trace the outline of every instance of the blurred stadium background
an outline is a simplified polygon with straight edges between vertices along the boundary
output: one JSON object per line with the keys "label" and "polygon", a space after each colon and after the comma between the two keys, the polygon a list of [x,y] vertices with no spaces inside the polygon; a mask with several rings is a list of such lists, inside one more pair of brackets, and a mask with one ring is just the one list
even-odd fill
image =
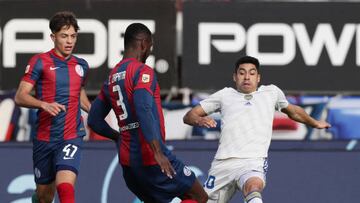
{"label": "blurred stadium background", "polygon": [[[35,187],[32,173],[31,140],[37,110],[16,107],[13,98],[18,84],[32,55],[53,48],[49,37],[48,20],[57,10],[71,10],[76,13],[81,29],[75,53],[89,62],[91,69],[86,88],[90,98],[94,99],[111,67],[121,59],[123,48],[123,34],[128,24],[139,21],[147,25],[154,34],[154,45],[152,54],[147,63],[156,70],[161,88],[169,147],[196,172],[200,180],[204,181],[217,145],[220,125],[213,129],[193,128],[182,123],[182,118],[186,111],[213,92],[224,87],[233,85],[231,77],[235,61],[242,55],[250,55],[258,57],[261,63],[262,84],[275,84],[285,91],[290,102],[303,106],[314,118],[327,120],[333,127],[327,131],[312,129],[292,121],[281,113],[275,114],[273,141],[270,150],[270,168],[267,187],[264,193],[264,201],[271,203],[326,203],[359,202],[360,161],[358,140],[360,136],[360,87],[359,83],[360,67],[360,1],[281,1],[201,0],[85,0],[70,1],[50,0],[0,0],[0,202],[28,203]],[[139,202],[126,188],[117,162],[114,144],[100,137],[88,129],[80,176],[77,185],[77,202]],[[116,129],[116,122],[113,114],[109,114],[107,120]],[[237,194],[232,202],[241,202],[241,195]],[[213,115],[218,122],[219,116]]]}

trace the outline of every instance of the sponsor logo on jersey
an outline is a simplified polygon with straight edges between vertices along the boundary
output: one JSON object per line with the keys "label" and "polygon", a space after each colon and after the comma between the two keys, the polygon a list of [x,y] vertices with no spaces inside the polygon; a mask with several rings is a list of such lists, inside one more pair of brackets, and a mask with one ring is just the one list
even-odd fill
{"label": "sponsor logo on jersey", "polygon": [[51,70],[55,70],[61,68],[59,67],[51,67],[49,69]]}
{"label": "sponsor logo on jersey", "polygon": [[190,176],[192,172],[187,166],[184,166],[183,171],[185,175],[186,176]]}
{"label": "sponsor logo on jersey", "polygon": [[147,83],[150,82],[150,75],[148,74],[143,74],[142,77],[142,81],[143,83]]}
{"label": "sponsor logo on jersey", "polygon": [[251,102],[247,101],[245,104],[245,106],[251,106],[252,105]]}
{"label": "sponsor logo on jersey", "polygon": [[81,77],[85,76],[84,75],[83,67],[81,65],[77,64],[75,67],[75,70],[77,74]]}

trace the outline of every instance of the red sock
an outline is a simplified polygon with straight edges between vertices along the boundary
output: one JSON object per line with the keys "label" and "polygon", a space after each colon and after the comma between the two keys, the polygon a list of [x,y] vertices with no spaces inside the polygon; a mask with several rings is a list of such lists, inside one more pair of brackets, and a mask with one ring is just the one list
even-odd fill
{"label": "red sock", "polygon": [[75,196],[74,187],[69,183],[62,183],[57,186],[57,190],[60,202],[63,203],[75,203]]}
{"label": "red sock", "polygon": [[187,200],[182,200],[181,203],[197,203],[197,201],[190,199],[185,199]]}

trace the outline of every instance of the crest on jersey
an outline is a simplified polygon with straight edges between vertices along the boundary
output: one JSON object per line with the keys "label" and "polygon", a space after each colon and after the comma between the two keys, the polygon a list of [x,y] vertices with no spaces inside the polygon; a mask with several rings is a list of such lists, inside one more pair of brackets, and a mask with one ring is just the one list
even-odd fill
{"label": "crest on jersey", "polygon": [[150,82],[150,75],[148,74],[143,74],[142,77],[142,81],[143,83],[147,83]]}
{"label": "crest on jersey", "polygon": [[75,70],[77,74],[81,77],[85,76],[84,75],[84,71],[82,66],[78,64],[75,66]]}
{"label": "crest on jersey", "polygon": [[192,172],[187,166],[184,166],[183,171],[185,176],[190,176]]}
{"label": "crest on jersey", "polygon": [[248,100],[248,101],[252,99],[253,97],[253,95],[249,94],[245,94],[244,97],[244,99]]}
{"label": "crest on jersey", "polygon": [[30,69],[30,65],[27,65],[25,69],[25,73],[28,73]]}

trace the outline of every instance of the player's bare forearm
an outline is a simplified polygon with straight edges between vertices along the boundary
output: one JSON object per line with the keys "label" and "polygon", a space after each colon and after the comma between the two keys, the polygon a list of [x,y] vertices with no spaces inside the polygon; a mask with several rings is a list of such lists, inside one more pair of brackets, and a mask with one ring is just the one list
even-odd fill
{"label": "player's bare forearm", "polygon": [[183,122],[189,125],[196,126],[211,128],[212,127],[216,127],[216,121],[213,119],[207,116],[207,115],[200,105],[198,105],[186,113],[184,117],[183,118]]}
{"label": "player's bare forearm", "polygon": [[160,167],[162,172],[172,179],[175,174],[175,171],[168,159],[162,152],[160,144],[158,140],[152,140],[149,144],[154,154],[154,157],[157,163],[158,163]]}
{"label": "player's bare forearm", "polygon": [[80,93],[80,97],[81,109],[88,113],[90,110],[91,104],[84,89],[85,88],[82,88]]}
{"label": "player's bare forearm", "polygon": [[16,104],[23,107],[32,108],[36,108],[41,109],[47,112],[51,115],[54,116],[58,115],[61,111],[66,111],[66,107],[63,105],[59,104],[55,102],[53,103],[49,103],[41,101],[37,99],[30,95],[25,94],[23,95],[19,94],[15,99]]}
{"label": "player's bare forearm", "polygon": [[33,85],[29,83],[22,81],[19,86],[15,96],[15,100],[16,104],[23,107],[32,108],[36,108],[41,109],[47,112],[51,115],[54,116],[58,115],[61,111],[66,111],[66,107],[63,105],[56,103],[57,102],[49,103],[45,102],[37,99],[30,94],[33,87]]}
{"label": "player's bare forearm", "polygon": [[304,109],[296,105],[289,104],[289,106],[281,111],[285,113],[289,116],[289,118],[293,120],[310,126],[314,128],[328,128],[332,126],[328,123],[324,121],[319,121],[313,118],[308,114],[306,113]]}
{"label": "player's bare forearm", "polygon": [[313,127],[315,126],[316,122],[316,120],[309,116],[304,110],[304,109],[296,105],[289,104],[289,106],[281,111],[288,115],[289,118],[295,121],[309,125]]}
{"label": "player's bare forearm", "polygon": [[30,108],[41,108],[41,107],[43,104],[43,102],[33,97],[32,95],[24,93],[18,93],[17,91],[15,98],[15,103],[20,106]]}
{"label": "player's bare forearm", "polygon": [[187,112],[183,118],[183,122],[186,124],[194,126],[196,125],[196,122],[200,117],[197,115],[191,110]]}

